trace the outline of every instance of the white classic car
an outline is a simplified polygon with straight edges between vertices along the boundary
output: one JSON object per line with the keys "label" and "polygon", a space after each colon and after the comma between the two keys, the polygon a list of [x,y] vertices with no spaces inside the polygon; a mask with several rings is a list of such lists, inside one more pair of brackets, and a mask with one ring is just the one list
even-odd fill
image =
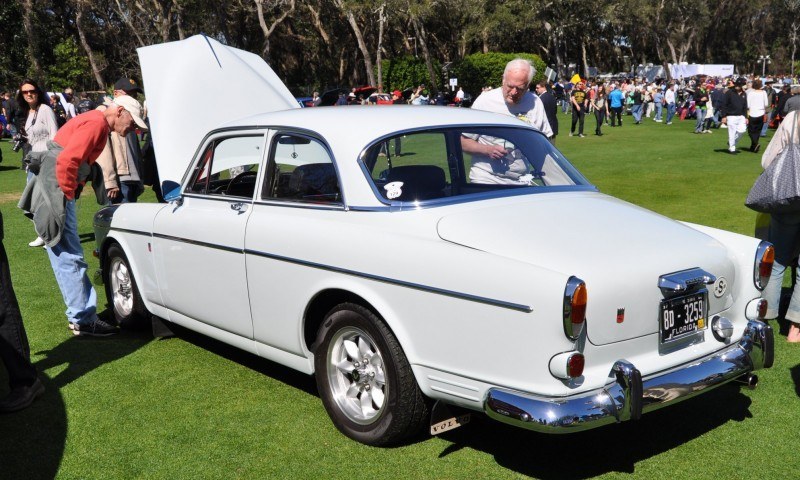
{"label": "white classic car", "polygon": [[[716,229],[677,222],[599,192],[539,132],[515,118],[466,109],[406,107],[299,108],[287,89],[259,57],[201,37],[139,49],[159,170],[168,203],[126,204],[101,210],[96,217],[97,247],[110,305],[122,325],[158,317],[316,377],[322,401],[337,428],[354,440],[373,445],[395,444],[425,428],[434,404],[484,413],[500,421],[542,432],[574,432],[635,418],[740,378],[755,385],[753,371],[773,364],[773,332],[761,319],[767,305],[759,298],[771,271],[773,248],[766,242]],[[493,160],[480,152],[500,144],[505,156]],[[463,418],[455,414],[456,420],[433,421],[432,430],[439,432]]]}

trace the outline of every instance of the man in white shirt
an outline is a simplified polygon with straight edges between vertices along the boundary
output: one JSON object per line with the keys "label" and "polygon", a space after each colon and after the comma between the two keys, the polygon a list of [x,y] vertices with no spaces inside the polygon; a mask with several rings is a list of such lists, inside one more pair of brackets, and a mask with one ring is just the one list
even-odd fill
{"label": "man in white shirt", "polygon": [[[503,76],[502,86],[482,93],[474,102],[472,108],[516,117],[538,129],[547,137],[551,137],[553,133],[541,100],[528,89],[536,71],[529,61],[518,58],[507,63]],[[509,152],[503,144],[486,135],[474,136],[462,136],[461,141],[463,151],[473,155],[470,181],[478,183],[520,184],[518,180],[498,176],[495,172],[508,170],[508,168],[499,168],[499,164],[519,166],[520,172],[524,170],[522,161],[514,156],[517,150]]]}
{"label": "man in white shirt", "polygon": [[674,88],[671,86],[666,89],[664,96],[664,101],[666,105],[667,109],[667,120],[666,125],[672,125],[672,119],[676,112],[676,96]]}
{"label": "man in white shirt", "polygon": [[747,104],[749,121],[747,126],[748,134],[751,140],[751,144],[749,150],[752,152],[758,152],[760,148],[759,140],[761,131],[764,123],[767,117],[768,98],[767,93],[761,88],[762,84],[761,79],[757,78],[752,81],[751,88],[746,91]]}

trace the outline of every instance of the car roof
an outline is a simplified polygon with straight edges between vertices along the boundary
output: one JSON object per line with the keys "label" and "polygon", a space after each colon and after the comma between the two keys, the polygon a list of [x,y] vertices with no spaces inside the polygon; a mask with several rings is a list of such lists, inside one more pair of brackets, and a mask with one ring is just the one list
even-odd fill
{"label": "car roof", "polygon": [[359,145],[359,150],[376,139],[401,131],[447,127],[467,124],[493,126],[506,126],[527,127],[525,123],[512,116],[470,109],[435,106],[422,106],[396,105],[389,108],[373,106],[336,106],[286,110],[250,116],[223,124],[223,128],[263,126],[277,126],[301,128],[315,132],[323,136],[329,143],[338,143],[338,140]]}

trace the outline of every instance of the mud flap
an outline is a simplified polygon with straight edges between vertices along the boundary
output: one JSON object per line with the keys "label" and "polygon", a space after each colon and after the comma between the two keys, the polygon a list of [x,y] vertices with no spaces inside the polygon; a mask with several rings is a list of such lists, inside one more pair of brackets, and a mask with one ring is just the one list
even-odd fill
{"label": "mud flap", "polygon": [[430,435],[437,435],[457,428],[470,422],[471,418],[471,414],[465,410],[445,404],[437,400],[432,409],[431,416]]}

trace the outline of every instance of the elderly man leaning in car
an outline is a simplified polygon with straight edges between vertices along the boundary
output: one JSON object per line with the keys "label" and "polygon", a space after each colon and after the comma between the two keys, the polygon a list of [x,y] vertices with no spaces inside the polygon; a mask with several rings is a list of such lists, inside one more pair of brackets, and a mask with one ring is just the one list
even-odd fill
{"label": "elderly man leaning in car", "polygon": [[[501,87],[483,92],[474,102],[472,108],[516,117],[538,129],[549,139],[553,134],[542,100],[528,90],[536,70],[528,60],[517,58],[506,64]],[[526,164],[514,155],[517,150],[508,151],[504,142],[498,142],[492,137],[485,135],[468,135],[461,138],[462,150],[473,155],[469,181],[476,183],[507,184],[522,184],[527,170]]]}
{"label": "elderly man leaning in car", "polygon": [[91,166],[105,148],[109,134],[114,132],[123,137],[137,125],[141,128],[147,128],[135,101],[130,97],[125,96],[117,99],[104,111],[94,110],[80,115],[68,121],[57,133],[53,141],[48,142],[48,149],[31,160],[41,163],[35,180],[28,184],[18,206],[32,213],[37,232],[46,242],[50,262],[67,308],[66,313],[70,328],[75,335],[107,336],[116,333],[117,328],[96,317],[96,293],[89,280],[78,231],[75,201],[78,197]]}

